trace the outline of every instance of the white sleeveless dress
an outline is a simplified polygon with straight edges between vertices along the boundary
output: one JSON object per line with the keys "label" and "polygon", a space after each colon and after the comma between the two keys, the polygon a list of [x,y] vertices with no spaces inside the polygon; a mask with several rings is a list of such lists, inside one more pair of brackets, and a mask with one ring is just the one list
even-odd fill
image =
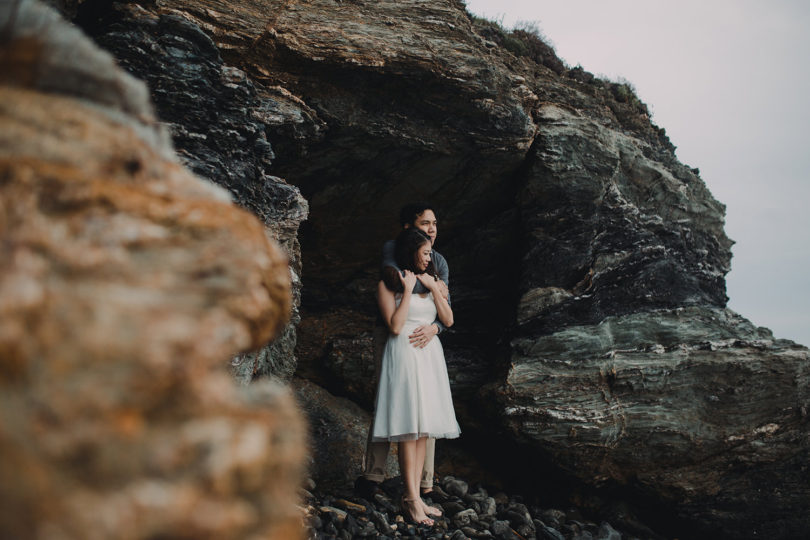
{"label": "white sleeveless dress", "polygon": [[430,292],[425,298],[415,293],[411,297],[407,319],[399,335],[390,334],[384,350],[378,387],[372,441],[393,441],[414,440],[421,437],[438,438],[455,438],[459,436],[460,429],[455,416],[443,350],[437,335],[421,350],[410,344],[408,336],[420,325],[433,323],[437,313],[432,294]]}

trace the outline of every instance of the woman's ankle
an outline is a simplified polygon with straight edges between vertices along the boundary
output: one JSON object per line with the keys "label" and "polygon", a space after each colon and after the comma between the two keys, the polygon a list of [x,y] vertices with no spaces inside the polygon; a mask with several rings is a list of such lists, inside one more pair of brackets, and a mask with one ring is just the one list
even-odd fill
{"label": "woman's ankle", "polygon": [[432,526],[434,524],[434,520],[426,513],[423,507],[423,503],[419,497],[415,498],[409,498],[405,495],[403,495],[401,504],[403,512],[409,515],[411,521],[417,524]]}

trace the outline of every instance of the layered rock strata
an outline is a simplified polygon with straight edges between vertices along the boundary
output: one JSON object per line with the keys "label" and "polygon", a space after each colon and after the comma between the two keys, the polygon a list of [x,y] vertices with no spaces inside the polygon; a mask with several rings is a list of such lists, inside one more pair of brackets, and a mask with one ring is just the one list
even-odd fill
{"label": "layered rock strata", "polygon": [[301,262],[298,227],[308,214],[308,206],[297,188],[269,172],[276,155],[267,135],[283,135],[282,149],[294,146],[296,138],[318,138],[322,126],[285,91],[255,83],[238,67],[226,65],[211,39],[199,26],[172,12],[149,12],[134,4],[87,2],[77,10],[77,20],[101,46],[114,54],[122,67],[148,84],[159,117],[168,129],[180,161],[196,174],[226,188],[237,203],[261,219],[269,237],[278,242],[288,256],[293,287],[293,313],[291,321],[276,340],[259,351],[235,357],[232,361],[233,372],[244,384],[266,374],[289,380],[296,367],[294,351],[301,291]]}
{"label": "layered rock strata", "polygon": [[555,103],[536,109],[540,130],[526,168],[526,181],[518,197],[525,235],[514,336],[510,342],[509,367],[505,381],[493,385],[501,419],[515,440],[527,442],[576,476],[597,484],[632,485],[644,498],[654,493],[661,508],[676,507],[681,522],[695,524],[704,534],[719,526],[728,534],[742,536],[793,537],[810,528],[809,522],[778,510],[782,506],[798,508],[810,501],[801,464],[810,452],[807,411],[810,356],[806,348],[780,340],[726,309],[724,274],[730,269],[730,242],[723,232],[723,207],[713,199],[693,170],[657,158],[656,149],[633,133],[618,132]]}
{"label": "layered rock strata", "polygon": [[290,312],[290,279],[285,254],[268,239],[259,220],[233,205],[226,191],[189,173],[177,162],[167,133],[155,117],[145,86],[116,67],[113,58],[40,3],[0,3],[0,342],[0,535],[4,538],[295,538],[301,535],[301,518],[293,496],[301,482],[306,450],[305,428],[289,391],[268,382],[240,390],[226,370],[230,356],[262,346],[284,328]]}
{"label": "layered rock strata", "polygon": [[[213,42],[224,65],[239,69],[256,89],[272,89],[279,114],[261,122],[273,152],[267,172],[297,186],[310,205],[310,219],[301,229],[304,290],[297,349],[299,374],[367,405],[373,397],[371,339],[375,309],[373,294],[381,243],[396,234],[398,206],[411,199],[432,199],[440,219],[437,249],[449,259],[456,328],[442,336],[463,429],[488,431],[493,447],[513,441],[590,484],[623,486],[637,498],[667,507],[674,520],[740,537],[792,537],[810,529],[804,510],[810,502],[810,487],[800,479],[810,446],[806,413],[807,349],[772,337],[726,309],[724,277],[730,267],[730,241],[723,231],[724,207],[711,196],[696,171],[678,162],[664,131],[650,123],[646,108],[622,85],[601,81],[579,68],[568,70],[548,57],[539,64],[501,49],[491,29],[475,26],[459,1],[335,2],[324,0],[274,1],[207,0],[195,3],[164,0],[128,4],[137,18],[202,43],[201,31]],[[264,193],[244,192],[260,216]],[[125,58],[145,54],[135,49],[119,53]],[[124,17],[122,32],[133,26]]]}

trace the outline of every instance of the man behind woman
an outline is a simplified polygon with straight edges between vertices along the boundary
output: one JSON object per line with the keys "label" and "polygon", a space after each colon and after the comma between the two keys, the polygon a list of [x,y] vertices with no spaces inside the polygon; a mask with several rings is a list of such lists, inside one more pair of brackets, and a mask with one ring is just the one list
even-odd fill
{"label": "man behind woman", "polygon": [[[377,288],[378,303],[383,320],[390,332],[382,356],[371,441],[387,443],[393,441],[399,444],[399,463],[404,486],[403,509],[415,523],[433,525],[430,515],[438,516],[442,512],[425,504],[419,492],[428,438],[455,438],[461,433],[454,413],[447,371],[441,344],[429,329],[437,318],[446,327],[453,325],[453,314],[447,299],[444,283],[436,278],[432,260],[432,238],[416,226],[403,229],[395,243],[395,261],[401,272],[393,270],[386,271]],[[413,292],[418,282],[424,287],[425,293]]]}
{"label": "man behind woman", "polygon": [[[371,437],[373,429],[373,422],[369,428],[369,435],[363,465],[363,474],[357,480],[355,487],[360,494],[371,501],[380,492],[379,483],[385,479],[386,462],[390,448],[389,441],[374,442]],[[429,236],[434,247],[438,231],[438,225],[434,209],[428,202],[413,202],[402,207],[399,218],[402,229],[413,228],[420,229]],[[446,328],[437,317],[430,323],[416,327],[408,338],[414,347],[424,347],[435,336]],[[423,494],[430,494],[435,500],[436,496],[433,490],[435,439],[428,439],[426,446],[426,455],[420,487]],[[443,256],[434,249],[431,253],[431,263],[443,295],[449,300],[449,267]],[[379,324],[375,325],[373,339],[376,374],[378,379],[384,349],[389,333],[388,327],[383,324],[380,316]],[[393,271],[398,269],[395,257],[395,240],[389,240],[383,244],[381,269]],[[418,280],[413,292],[423,294],[429,292]]]}

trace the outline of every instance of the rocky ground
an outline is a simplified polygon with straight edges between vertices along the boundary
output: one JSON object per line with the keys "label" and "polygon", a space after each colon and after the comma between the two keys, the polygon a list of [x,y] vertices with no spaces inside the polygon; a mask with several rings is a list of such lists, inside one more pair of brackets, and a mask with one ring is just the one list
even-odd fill
{"label": "rocky ground", "polygon": [[436,481],[434,493],[425,501],[442,509],[444,516],[435,520],[434,527],[416,526],[410,522],[398,503],[402,493],[402,483],[398,477],[384,481],[376,493],[360,490],[343,493],[321,494],[311,480],[310,490],[304,491],[307,533],[308,539],[395,538],[411,538],[453,540],[484,538],[504,540],[536,539],[555,540],[616,540],[635,538],[661,538],[651,532],[647,535],[622,533],[606,522],[597,523],[584,517],[576,510],[564,511],[552,508],[544,508],[519,495],[509,495],[499,491],[491,491],[479,484],[470,485],[460,478],[446,476]]}

